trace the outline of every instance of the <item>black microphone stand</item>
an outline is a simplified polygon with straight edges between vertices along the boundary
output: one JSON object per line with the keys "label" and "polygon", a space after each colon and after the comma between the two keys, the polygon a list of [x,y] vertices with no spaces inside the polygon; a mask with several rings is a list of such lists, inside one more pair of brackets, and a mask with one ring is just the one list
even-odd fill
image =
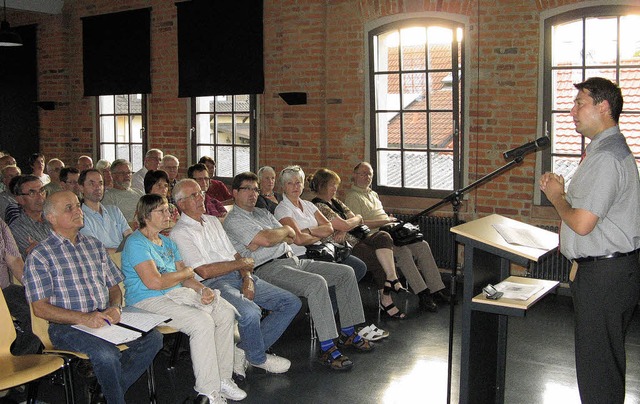
{"label": "black microphone stand", "polygon": [[[501,167],[477,180],[465,187],[457,190],[448,195],[439,202],[409,218],[406,222],[414,222],[421,216],[426,215],[438,209],[447,203],[451,203],[453,210],[453,226],[459,225],[459,206],[463,195],[467,192],[479,186],[488,182],[499,175],[509,170],[522,162],[526,153],[522,153],[514,157],[513,160]],[[451,383],[453,359],[453,343],[454,321],[454,308],[456,297],[457,267],[457,242],[452,250],[452,260],[453,266],[450,283],[450,306],[448,360],[447,395],[447,403],[451,403]]]}

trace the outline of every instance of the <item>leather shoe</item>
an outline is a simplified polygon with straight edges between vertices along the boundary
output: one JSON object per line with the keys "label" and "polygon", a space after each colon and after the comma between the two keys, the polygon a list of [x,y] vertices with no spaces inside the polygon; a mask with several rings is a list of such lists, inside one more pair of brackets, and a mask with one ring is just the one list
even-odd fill
{"label": "leather shoe", "polygon": [[419,300],[419,306],[422,311],[436,312],[438,311],[438,307],[432,296],[428,291],[425,291],[418,294]]}
{"label": "leather shoe", "polygon": [[450,303],[451,301],[451,295],[449,291],[445,289],[443,289],[439,291],[432,294],[433,297],[436,302],[445,303]]}

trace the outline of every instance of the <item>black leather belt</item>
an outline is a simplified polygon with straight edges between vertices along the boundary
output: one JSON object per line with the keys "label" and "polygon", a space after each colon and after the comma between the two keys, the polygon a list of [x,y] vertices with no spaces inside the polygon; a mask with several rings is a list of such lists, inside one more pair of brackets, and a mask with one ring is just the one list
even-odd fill
{"label": "black leather belt", "polygon": [[285,259],[293,257],[293,253],[289,251],[276,258],[272,259],[271,259],[255,267],[254,266],[254,271],[263,266],[272,262],[276,260],[283,259]]}
{"label": "black leather belt", "polygon": [[633,255],[637,255],[640,251],[640,249],[636,249],[636,250],[625,253],[620,253],[618,252],[607,255],[601,256],[596,256],[582,257],[574,259],[577,263],[591,262],[610,259],[617,258],[625,257]]}

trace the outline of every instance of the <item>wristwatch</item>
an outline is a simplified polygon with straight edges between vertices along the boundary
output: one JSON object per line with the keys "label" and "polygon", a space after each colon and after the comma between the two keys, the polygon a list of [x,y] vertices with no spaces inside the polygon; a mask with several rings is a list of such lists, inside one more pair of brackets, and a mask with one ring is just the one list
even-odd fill
{"label": "wristwatch", "polygon": [[118,309],[121,314],[122,312],[122,305],[120,304],[114,304],[109,307],[114,307]]}

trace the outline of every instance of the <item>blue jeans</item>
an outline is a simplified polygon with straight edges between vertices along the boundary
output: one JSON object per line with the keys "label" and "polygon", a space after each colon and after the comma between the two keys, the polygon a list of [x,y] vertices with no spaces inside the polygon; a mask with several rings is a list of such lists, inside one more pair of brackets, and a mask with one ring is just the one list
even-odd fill
{"label": "blue jeans", "polygon": [[68,325],[51,323],[49,327],[49,336],[54,346],[58,349],[80,352],[88,355],[99,384],[106,399],[109,404],[125,404],[124,396],[129,387],[140,377],[151,364],[157,353],[162,348],[163,340],[162,334],[154,329],[145,336],[126,344],[129,348],[123,351],[119,350],[114,344],[76,329]]}
{"label": "blue jeans", "polygon": [[[263,364],[266,360],[265,351],[275,343],[286,329],[301,307],[300,299],[291,293],[260,279],[254,273],[255,287],[255,294],[253,302],[241,295],[242,283],[239,273],[236,271],[220,277],[208,279],[203,282],[206,286],[220,290],[222,297],[234,306],[240,314],[238,325],[241,341],[238,346],[245,351],[247,359],[251,364]],[[261,308],[271,311],[261,322]]]}

